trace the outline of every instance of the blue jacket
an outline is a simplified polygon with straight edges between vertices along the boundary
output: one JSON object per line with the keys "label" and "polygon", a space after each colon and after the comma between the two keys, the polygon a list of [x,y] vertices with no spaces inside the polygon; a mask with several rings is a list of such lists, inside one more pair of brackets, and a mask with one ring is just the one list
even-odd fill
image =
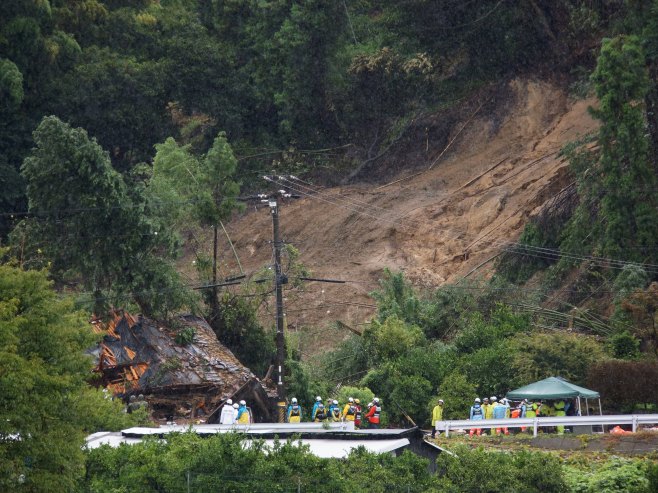
{"label": "blue jacket", "polygon": [[312,409],[311,418],[313,420],[315,420],[316,414],[318,407],[319,404],[321,404],[321,401],[316,401]]}
{"label": "blue jacket", "polygon": [[481,406],[481,405],[476,403],[471,407],[470,411],[470,415],[469,419],[472,420],[483,420],[484,418],[484,410]]}
{"label": "blue jacket", "polygon": [[505,405],[499,403],[494,407],[493,412],[493,419],[502,419],[506,418],[506,414],[508,407]]}
{"label": "blue jacket", "polygon": [[297,404],[292,404],[288,406],[287,417],[289,419],[293,416],[299,416],[301,421],[302,409],[300,408],[302,407]]}
{"label": "blue jacket", "polygon": [[238,410],[237,421],[240,424],[249,423],[249,412],[246,406],[242,405],[243,406],[240,406]]}

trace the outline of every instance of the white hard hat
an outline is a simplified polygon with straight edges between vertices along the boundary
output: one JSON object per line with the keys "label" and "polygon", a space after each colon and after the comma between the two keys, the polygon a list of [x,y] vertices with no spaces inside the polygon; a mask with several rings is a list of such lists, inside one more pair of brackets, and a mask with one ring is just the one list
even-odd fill
{"label": "white hard hat", "polygon": [[228,399],[226,402],[227,405],[232,405],[233,403],[231,399]]}
{"label": "white hard hat", "polygon": [[338,401],[337,400],[333,400],[333,404],[336,405],[338,404]]}
{"label": "white hard hat", "polygon": [[379,403],[379,398],[375,397],[373,400],[374,403]]}
{"label": "white hard hat", "polygon": [[246,405],[246,401],[244,400],[240,400],[240,405]]}
{"label": "white hard hat", "polygon": [[489,399],[492,401],[497,401],[497,397],[495,396],[493,396]]}
{"label": "white hard hat", "polygon": [[438,403],[439,402],[440,403],[444,403],[444,400],[443,399],[439,399]]}
{"label": "white hard hat", "polygon": [[475,403],[479,403],[481,402],[480,398],[475,398]]}
{"label": "white hard hat", "polygon": [[294,398],[291,399],[292,403],[296,404],[297,402],[297,398],[292,397]]}
{"label": "white hard hat", "polygon": [[321,396],[317,396],[316,398],[316,402],[317,400],[318,402],[322,400]]}
{"label": "white hard hat", "polygon": [[236,403],[231,406],[235,409],[238,409],[239,407],[237,403]]}
{"label": "white hard hat", "polygon": [[354,401],[353,397],[349,397],[348,400],[350,402],[354,402]]}

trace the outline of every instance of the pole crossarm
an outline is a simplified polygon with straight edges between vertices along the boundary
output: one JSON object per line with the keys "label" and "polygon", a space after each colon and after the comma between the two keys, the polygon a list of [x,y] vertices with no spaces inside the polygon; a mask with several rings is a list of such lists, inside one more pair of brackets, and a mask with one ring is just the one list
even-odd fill
{"label": "pole crossarm", "polygon": [[553,417],[520,418],[474,420],[459,420],[437,421],[434,428],[438,431],[445,431],[447,437],[451,430],[482,428],[532,428],[536,437],[538,428],[560,426],[603,426],[632,425],[632,431],[636,432],[640,424],[658,424],[658,414],[640,414],[638,415],[557,416]]}

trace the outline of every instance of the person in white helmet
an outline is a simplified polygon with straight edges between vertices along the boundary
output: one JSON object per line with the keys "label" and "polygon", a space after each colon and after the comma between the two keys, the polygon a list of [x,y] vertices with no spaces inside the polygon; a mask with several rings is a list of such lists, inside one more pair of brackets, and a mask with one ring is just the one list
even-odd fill
{"label": "person in white helmet", "polygon": [[237,402],[232,405],[233,409],[233,419],[232,424],[237,424],[239,410],[239,406]]}
{"label": "person in white helmet", "polygon": [[233,424],[234,420],[233,403],[231,399],[228,399],[225,403],[221,410],[220,417],[220,424],[226,424],[228,425]]}
{"label": "person in white helmet", "polygon": [[345,421],[349,421],[354,422],[356,415],[357,409],[353,397],[349,397],[348,402],[344,407],[342,413],[342,419]]}
{"label": "person in white helmet", "polygon": [[321,396],[317,396],[316,399],[316,401],[312,409],[311,417],[311,421],[315,421],[316,419],[316,415],[318,408],[319,405],[322,404],[322,400]]}
{"label": "person in white helmet", "polygon": [[341,420],[341,411],[337,400],[334,399],[331,403],[331,404],[328,411],[329,411],[329,418],[331,421],[338,422]]}
{"label": "person in white helmet", "polygon": [[[491,396],[489,400],[491,404],[487,407],[485,407],[485,419],[494,419],[494,409],[499,405],[497,401],[497,397],[495,396]],[[496,432],[495,428],[490,428],[490,434],[493,436]]]}
{"label": "person in white helmet", "polygon": [[366,414],[365,418],[368,423],[368,427],[375,429],[379,428],[380,423],[381,411],[381,406],[379,398],[375,397],[373,400],[372,405]]}
{"label": "person in white helmet", "polygon": [[[481,406],[481,402],[480,398],[476,398],[473,405],[470,409],[470,413],[469,418],[471,420],[478,421],[484,419],[484,411]],[[469,437],[472,437],[475,432],[480,437],[482,429],[480,428],[471,428],[469,432]]]}
{"label": "person in white helmet", "polygon": [[444,402],[443,399],[439,399],[438,403],[433,409],[432,414],[432,418],[431,422],[432,428],[431,437],[435,439],[436,433],[436,423],[442,421],[443,419]]}
{"label": "person in white helmet", "polygon": [[289,405],[287,415],[287,419],[289,423],[299,423],[301,420],[302,411],[301,407],[298,403],[297,399],[293,397],[291,400],[291,404]]}
{"label": "person in white helmet", "polygon": [[246,401],[241,400],[239,404],[238,414],[237,419],[237,423],[242,425],[251,423],[250,417],[250,413],[246,405]]}

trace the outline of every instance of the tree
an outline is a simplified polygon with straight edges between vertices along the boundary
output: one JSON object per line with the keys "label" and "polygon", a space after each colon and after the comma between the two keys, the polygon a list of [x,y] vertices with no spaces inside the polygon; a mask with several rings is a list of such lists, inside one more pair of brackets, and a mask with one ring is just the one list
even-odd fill
{"label": "tree", "polygon": [[[655,169],[649,156],[650,143],[646,131],[646,109],[644,104],[649,87],[645,56],[638,36],[619,36],[612,39],[604,39],[596,69],[592,76],[600,106],[591,113],[601,121],[598,139],[601,149],[589,159],[577,158],[575,168],[581,202],[565,232],[561,250],[580,251],[585,241],[602,253],[611,257],[643,262],[656,260],[655,242],[658,229],[658,203],[655,192],[658,182]],[[583,231],[589,231],[589,240],[585,237]]]}
{"label": "tree", "polygon": [[553,376],[560,376],[576,384],[585,384],[588,369],[593,363],[607,359],[602,345],[593,338],[580,334],[570,334],[562,332],[539,333],[517,336],[509,341],[509,349],[512,355],[511,368],[514,375],[513,386],[522,386],[537,380]]}
{"label": "tree", "polygon": [[97,340],[88,322],[88,315],[75,311],[71,300],[58,297],[55,293],[45,271],[23,271],[13,263],[3,260],[0,264],[0,487],[3,491],[32,492],[73,491],[76,481],[84,474],[84,455],[82,450],[85,434],[109,427],[114,429],[128,425],[129,421],[121,417],[121,404],[104,398],[102,393],[91,388],[86,384],[92,365],[91,359],[83,352]]}
{"label": "tree", "polygon": [[154,207],[164,208],[168,216],[179,220],[192,219],[203,227],[211,226],[213,230],[213,241],[212,266],[207,280],[214,286],[208,292],[207,300],[211,310],[210,322],[215,328],[221,317],[217,285],[218,275],[218,232],[222,222],[227,220],[238,206],[239,185],[234,178],[237,171],[237,162],[225,133],[220,131],[206,155],[199,158],[191,154],[189,145],[180,147],[172,137],[156,147],[157,153],[154,160],[153,176],[150,183],[150,198]]}
{"label": "tree", "polygon": [[[60,282],[78,282],[93,293],[92,304],[100,315],[111,301],[123,304],[133,299],[147,315],[163,315],[191,301],[189,292],[182,288],[179,276],[166,260],[172,258],[178,248],[175,239],[167,229],[158,230],[159,220],[143,214],[144,205],[133,197],[122,177],[111,165],[108,154],[83,129],[73,128],[54,117],[45,117],[34,133],[36,146],[22,166],[22,174],[27,183],[29,208],[34,217],[25,221],[25,235],[19,230],[14,234],[14,244],[35,254],[41,251],[52,263],[52,274]],[[66,186],[52,186],[56,183]]]}

